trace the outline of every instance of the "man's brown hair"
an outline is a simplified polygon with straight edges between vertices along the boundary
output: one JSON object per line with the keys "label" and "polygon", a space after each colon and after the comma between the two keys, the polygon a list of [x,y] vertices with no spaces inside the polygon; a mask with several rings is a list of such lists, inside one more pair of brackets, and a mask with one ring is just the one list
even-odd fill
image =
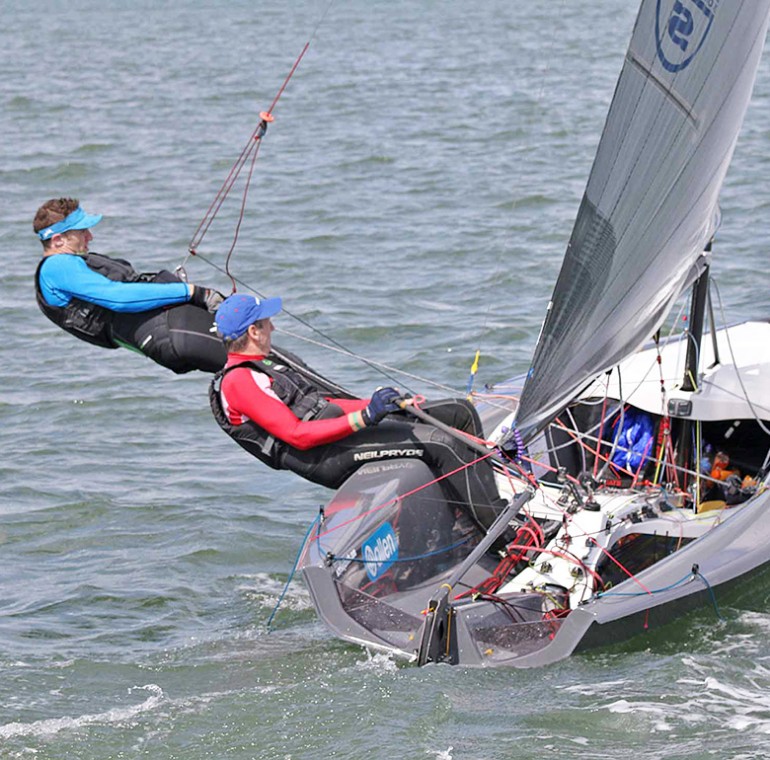
{"label": "man's brown hair", "polygon": [[229,353],[241,353],[247,346],[249,341],[248,328],[246,333],[232,340],[224,339],[225,350]]}
{"label": "man's brown hair", "polygon": [[62,220],[78,208],[79,204],[78,199],[68,198],[50,199],[38,209],[35,215],[33,223],[33,228],[36,233]]}

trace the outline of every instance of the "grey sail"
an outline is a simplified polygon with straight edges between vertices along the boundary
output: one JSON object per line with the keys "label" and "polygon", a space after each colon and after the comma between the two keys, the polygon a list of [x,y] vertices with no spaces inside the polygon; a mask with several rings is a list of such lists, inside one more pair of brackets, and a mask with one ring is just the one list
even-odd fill
{"label": "grey sail", "polygon": [[692,273],[714,233],[718,218],[718,194],[727,171],[750,97],[767,29],[770,0],[643,0],[599,146],[520,401],[517,424],[527,437],[544,426],[586,383],[640,347],[663,322],[675,300],[692,278]]}

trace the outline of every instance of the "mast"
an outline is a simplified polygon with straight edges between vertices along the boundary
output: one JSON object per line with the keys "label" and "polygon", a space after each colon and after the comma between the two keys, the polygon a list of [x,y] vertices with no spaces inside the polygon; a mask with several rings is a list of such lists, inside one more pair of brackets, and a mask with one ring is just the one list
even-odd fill
{"label": "mast", "polygon": [[714,316],[713,306],[710,289],[709,287],[708,298],[708,304],[709,322],[711,329],[711,334],[714,359],[710,367],[716,366],[720,364],[720,357],[718,347],[716,322]]}
{"label": "mast", "polygon": [[[683,382],[681,388],[684,392],[695,392],[698,388],[697,381],[699,369],[701,347],[706,311],[709,301],[709,273],[710,267],[708,263],[701,274],[693,285],[690,314],[690,324]],[[687,468],[690,462],[691,448],[691,438],[694,421],[688,418],[680,419],[677,425],[677,466]],[[705,248],[706,254],[711,252],[711,241]],[[697,470],[697,464],[692,468]],[[712,323],[712,333],[714,328]]]}
{"label": "mast", "polygon": [[[697,389],[697,376],[706,309],[708,302],[709,280],[709,265],[707,264],[704,270],[693,285],[692,293],[688,347],[685,363],[685,374],[682,386],[682,390],[691,392]],[[710,242],[706,249],[708,253],[711,249]]]}

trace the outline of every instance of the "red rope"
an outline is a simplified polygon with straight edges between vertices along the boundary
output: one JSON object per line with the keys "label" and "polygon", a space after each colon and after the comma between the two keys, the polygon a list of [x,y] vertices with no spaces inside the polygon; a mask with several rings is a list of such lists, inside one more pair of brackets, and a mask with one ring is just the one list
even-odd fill
{"label": "red rope", "polygon": [[190,251],[194,255],[220,209],[224,201],[238,177],[242,168],[256,144],[259,127],[257,127],[252,134],[243,150],[237,159],[197,228],[188,246]]}
{"label": "red rope", "polygon": [[588,535],[588,540],[592,541],[603,552],[631,579],[647,593],[651,595],[652,593],[646,586],[637,579],[633,573],[632,573],[609,552],[603,547],[592,537]]}
{"label": "red rope", "polygon": [[273,119],[272,113],[310,45],[308,40],[295,61],[273,100],[268,110],[260,113],[260,120],[217,193],[192,237],[188,247],[190,254],[195,255],[210,227],[238,178],[244,166],[251,156],[251,161],[247,177],[244,184],[240,210],[232,242],[226,258],[225,271],[232,283],[232,292],[236,292],[236,282],[229,268],[232,255],[238,240],[240,230],[245,214],[246,203],[255,165],[262,139],[266,132],[267,126]]}
{"label": "red rope", "polygon": [[638,468],[634,476],[634,478],[631,484],[631,488],[636,487],[642,470],[647,463],[647,455],[650,449],[653,442],[653,438],[650,438],[647,443],[643,452],[641,460]]}
{"label": "red rope", "polygon": [[294,74],[302,59],[309,48],[311,41],[307,41],[299,55],[296,59],[288,74],[267,111],[267,115],[271,115],[278,101],[282,95],[288,83]]}
{"label": "red rope", "polygon": [[413,489],[397,496],[341,523],[326,531],[322,532],[317,532],[311,540],[316,540],[372,514],[422,490],[433,484],[437,483],[444,479],[464,470],[482,461],[492,454],[490,453],[444,474]]}
{"label": "red rope", "polygon": [[523,550],[523,552],[531,551],[558,557],[578,566],[588,575],[589,575],[604,588],[604,584],[600,576],[595,571],[590,568],[579,558],[571,553],[525,544],[517,544],[515,541],[506,547],[509,550]]}
{"label": "red rope", "polygon": [[238,239],[241,226],[244,218],[246,203],[256,160],[258,155],[261,138],[256,144],[257,146],[253,153],[252,159],[244,188],[239,216],[236,225],[232,242],[227,254],[225,261],[225,272],[230,279],[232,284],[232,293],[236,293],[236,282],[230,270],[230,262]]}
{"label": "red rope", "polygon": [[[597,444],[597,450],[593,449],[563,422],[557,418],[556,418],[555,422],[563,428],[567,434],[575,440],[590,453],[594,454],[597,458],[601,459],[605,462],[609,462],[609,458],[606,456],[601,454],[599,450],[600,448],[601,442]],[[614,465],[610,461],[610,464],[616,471],[621,472],[633,478],[634,477],[634,473],[624,468]]]}

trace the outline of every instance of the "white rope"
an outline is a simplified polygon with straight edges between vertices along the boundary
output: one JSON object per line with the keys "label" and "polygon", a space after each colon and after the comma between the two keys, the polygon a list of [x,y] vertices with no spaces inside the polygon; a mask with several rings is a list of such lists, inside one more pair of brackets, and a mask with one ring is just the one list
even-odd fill
{"label": "white rope", "polygon": [[462,395],[462,392],[450,386],[445,385],[374,360],[366,359],[360,355],[343,348],[334,346],[299,334],[276,326],[275,332],[286,335],[304,342],[348,357],[357,361],[362,361],[376,368],[408,378],[456,395]]}
{"label": "white rope", "polygon": [[[744,396],[744,399],[749,407],[758,425],[766,435],[770,436],[770,431],[760,418],[751,401],[742,379],[737,363],[730,338],[729,331],[726,325],[726,318],[718,284],[712,279],[715,287],[723,322],[725,325],[724,332],[731,358],[737,378]],[[768,458],[765,461],[767,464]],[[770,451],[768,455],[770,458]]]}

